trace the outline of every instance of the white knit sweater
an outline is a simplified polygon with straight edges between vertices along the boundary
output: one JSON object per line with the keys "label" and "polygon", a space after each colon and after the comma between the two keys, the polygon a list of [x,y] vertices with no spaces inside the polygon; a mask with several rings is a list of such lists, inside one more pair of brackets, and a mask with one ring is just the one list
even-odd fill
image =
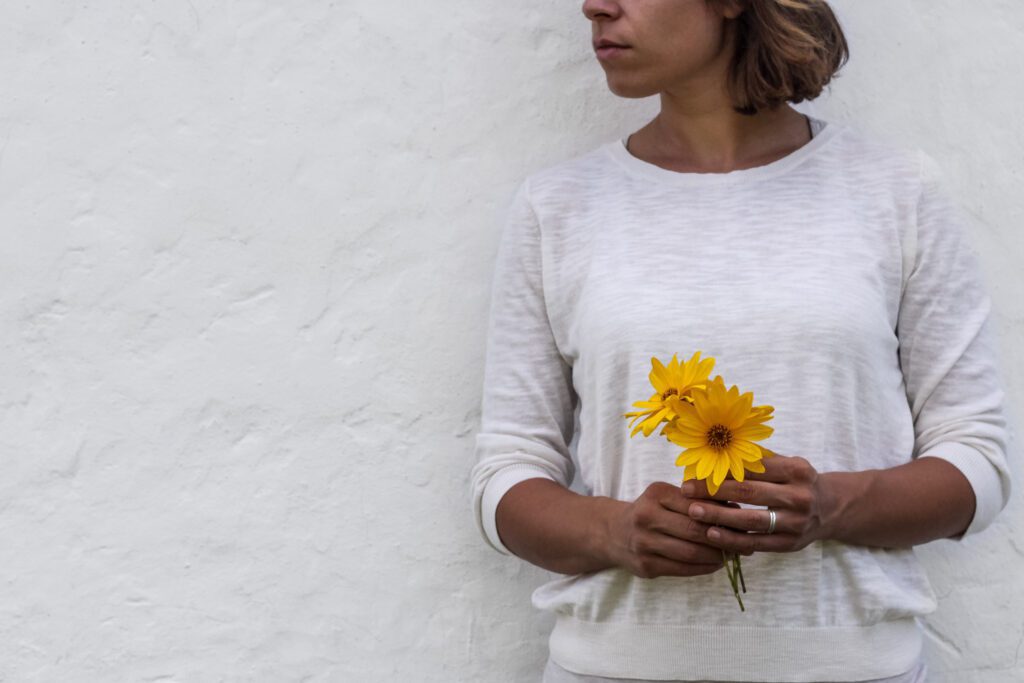
{"label": "white knit sweater", "polygon": [[[804,147],[768,165],[725,173],[680,173],[635,158],[619,139],[531,174],[519,186],[508,210],[493,278],[481,420],[472,475],[473,510],[480,533],[497,551],[508,554],[495,528],[495,509],[503,493],[525,478],[546,477],[568,487],[577,473],[584,492],[632,502],[653,481],[681,482],[683,469],[673,464],[680,449],[661,438],[632,437],[623,413],[650,395],[650,358],[687,360],[696,350],[717,360],[712,373],[754,394],[754,403],[774,405],[773,435],[763,444],[782,454],[806,456],[820,472],[889,468],[925,455],[948,460],[966,476],[976,494],[976,510],[966,536],[983,531],[1006,504],[1010,491],[1004,394],[988,292],[962,211],[951,200],[935,160],[922,150],[875,139],[850,125],[813,119],[817,133]],[[848,681],[897,676],[917,663],[923,642],[915,618],[936,609],[936,596],[912,549],[883,549],[823,540],[791,553],[762,552],[743,558],[746,612],[739,611],[724,571],[705,576],[641,579],[620,568],[552,579],[533,592],[533,605],[557,615],[549,646],[552,659],[569,671],[597,676],[661,680],[776,681]]]}

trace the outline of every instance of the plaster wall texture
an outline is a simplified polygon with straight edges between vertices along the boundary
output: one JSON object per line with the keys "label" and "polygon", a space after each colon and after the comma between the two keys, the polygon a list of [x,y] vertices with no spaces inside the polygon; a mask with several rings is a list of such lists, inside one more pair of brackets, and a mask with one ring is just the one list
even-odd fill
{"label": "plaster wall texture", "polygon": [[[657,110],[656,98],[627,102],[608,93],[579,3],[400,3],[395,0],[43,2],[0,7],[0,284],[0,681],[501,681],[539,681],[552,621],[529,605],[530,593],[549,573],[488,549],[472,525],[468,481],[479,403],[490,278],[504,208],[522,175],[642,126]],[[1020,186],[1024,167],[1023,84],[1019,72],[1024,6],[1009,0],[845,0],[834,5],[850,37],[852,60],[823,97],[797,107],[921,145],[941,161],[971,218],[996,305],[1010,398],[1018,407],[1024,387]],[[1024,680],[1021,509],[1017,496],[987,534],[959,547],[940,542],[920,547],[942,604],[927,621],[928,658],[938,681],[999,683]]]}

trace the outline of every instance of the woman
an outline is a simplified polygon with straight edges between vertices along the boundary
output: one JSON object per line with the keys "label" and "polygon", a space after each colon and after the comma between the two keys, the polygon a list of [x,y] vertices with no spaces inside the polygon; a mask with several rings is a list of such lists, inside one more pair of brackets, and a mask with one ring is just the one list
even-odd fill
{"label": "woman", "polygon": [[[802,115],[786,104],[816,97],[846,59],[846,40],[827,2],[814,0],[587,0],[582,4],[610,90],[626,98],[660,94],[660,114],[637,132],[530,175],[519,187],[508,210],[493,281],[481,426],[472,478],[476,519],[482,535],[497,550],[564,575],[536,589],[532,604],[556,615],[544,681],[925,681],[919,617],[934,611],[937,599],[911,547],[937,539],[958,539],[983,531],[1006,504],[1010,491],[1003,395],[988,294],[961,215],[945,190],[936,163],[926,152],[873,139],[851,126]],[[694,363],[713,356],[716,372],[775,408],[765,472],[723,482],[713,497],[703,480],[681,481],[672,444],[656,438],[631,438],[623,414],[649,394],[652,357],[665,363],[676,353]],[[744,554],[745,610],[741,611],[722,571],[723,551]],[[567,490],[577,471],[586,496]]]}

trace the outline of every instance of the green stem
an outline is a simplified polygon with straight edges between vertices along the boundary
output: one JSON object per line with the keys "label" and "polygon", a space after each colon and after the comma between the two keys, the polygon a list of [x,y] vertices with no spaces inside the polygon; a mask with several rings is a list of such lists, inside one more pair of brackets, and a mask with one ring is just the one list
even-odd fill
{"label": "green stem", "polygon": [[[731,559],[724,550],[722,551],[725,565],[734,594],[742,611],[746,611],[740,596],[739,587],[737,583],[737,578],[742,579],[738,562],[738,555],[735,559]],[[744,585],[744,592],[746,592]]]}

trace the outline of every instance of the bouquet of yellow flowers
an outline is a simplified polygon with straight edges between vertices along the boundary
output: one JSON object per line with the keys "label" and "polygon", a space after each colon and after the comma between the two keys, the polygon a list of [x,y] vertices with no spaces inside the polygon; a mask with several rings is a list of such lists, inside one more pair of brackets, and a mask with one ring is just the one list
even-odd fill
{"label": "bouquet of yellow flowers", "polygon": [[[667,367],[653,356],[649,379],[655,391],[648,400],[632,403],[639,410],[623,413],[624,417],[631,418],[631,437],[642,431],[646,438],[660,425],[664,425],[660,433],[669,441],[684,448],[676,460],[676,465],[684,467],[683,482],[690,479],[705,480],[709,493],[714,496],[729,474],[737,481],[743,481],[745,470],[760,473],[766,471],[761,459],[775,455],[772,451],[753,442],[765,439],[774,431],[763,423],[773,418],[774,409],[771,405],[752,406],[753,393],[741,393],[735,384],[727,390],[721,375],[708,380],[715,361],[711,356],[700,360],[701,351],[696,351],[690,360],[680,364],[675,354]],[[741,610],[745,610],[737,581],[746,593],[739,555],[722,552],[729,578]]]}

